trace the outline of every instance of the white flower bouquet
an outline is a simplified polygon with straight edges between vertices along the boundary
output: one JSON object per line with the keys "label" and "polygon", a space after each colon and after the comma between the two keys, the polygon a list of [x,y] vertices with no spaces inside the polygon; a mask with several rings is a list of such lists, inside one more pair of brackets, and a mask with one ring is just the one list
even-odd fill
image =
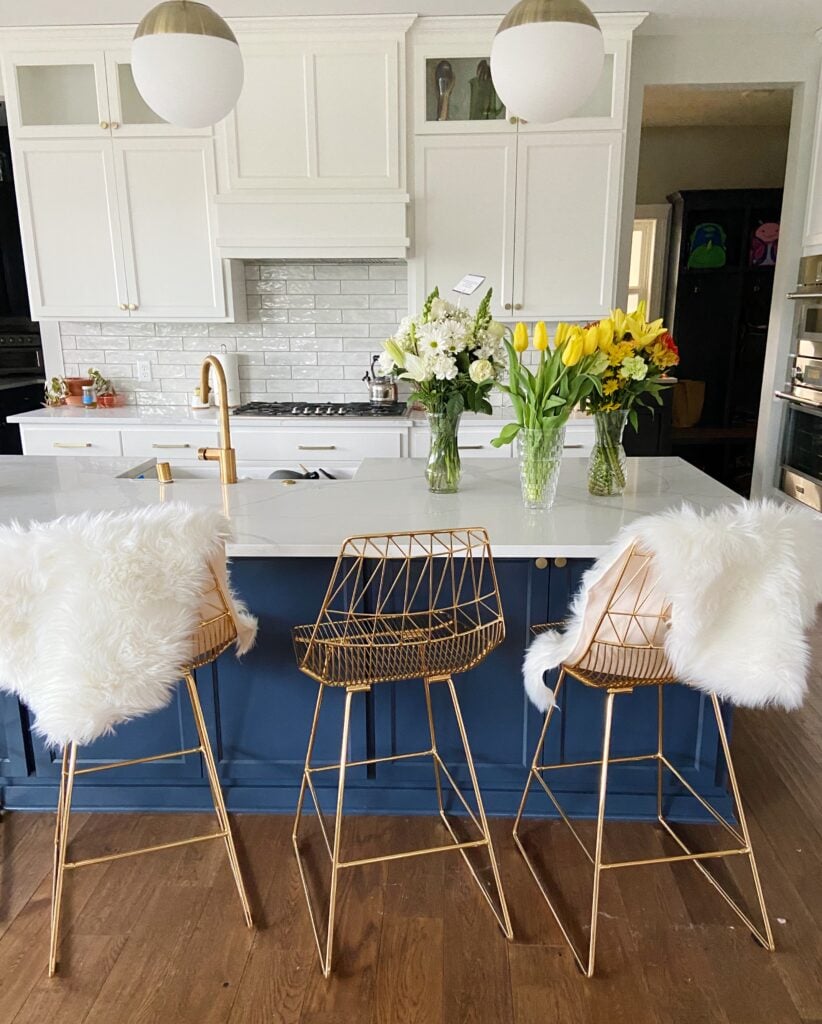
{"label": "white flower bouquet", "polygon": [[490,414],[492,410],[488,395],[505,364],[506,353],[504,343],[508,328],[492,319],[490,312],[491,290],[485,295],[475,314],[441,298],[437,288],[428,297],[420,315],[403,318],[396,334],[385,342],[378,366],[381,373],[411,382],[414,388],[408,400],[419,403],[429,412],[432,443],[427,474],[430,488],[435,492],[450,493],[457,490],[460,472],[460,461],[457,440],[459,418],[464,411]]}
{"label": "white flower bouquet", "polygon": [[421,403],[429,412],[442,413],[448,410],[457,415],[466,410],[489,414],[493,411],[487,397],[505,360],[504,340],[508,328],[492,319],[489,311],[491,290],[484,297],[475,314],[441,298],[438,289],[433,290],[419,315],[402,319],[396,334],[385,342],[379,363],[380,372],[411,382],[415,388],[409,400]]}

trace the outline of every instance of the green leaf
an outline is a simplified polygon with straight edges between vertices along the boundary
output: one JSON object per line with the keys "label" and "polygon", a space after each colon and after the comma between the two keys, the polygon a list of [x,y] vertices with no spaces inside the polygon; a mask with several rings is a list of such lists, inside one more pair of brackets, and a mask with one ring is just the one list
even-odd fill
{"label": "green leaf", "polygon": [[628,419],[630,424],[635,432],[638,431],[638,417],[636,409],[632,407],[628,414]]}
{"label": "green leaf", "polygon": [[498,437],[491,441],[493,447],[498,448],[511,443],[517,435],[521,429],[520,424],[508,424],[503,427]]}

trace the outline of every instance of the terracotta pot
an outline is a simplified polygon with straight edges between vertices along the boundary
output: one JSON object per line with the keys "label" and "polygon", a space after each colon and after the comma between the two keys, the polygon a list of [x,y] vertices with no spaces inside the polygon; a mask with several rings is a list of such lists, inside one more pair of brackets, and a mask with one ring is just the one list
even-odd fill
{"label": "terracotta pot", "polygon": [[68,394],[66,398],[66,404],[72,406],[82,406],[82,387],[92,385],[93,381],[87,377],[67,377],[65,380],[68,390]]}
{"label": "terracotta pot", "polygon": [[98,406],[105,408],[111,408],[119,406],[122,403],[119,395],[110,395],[97,396]]}

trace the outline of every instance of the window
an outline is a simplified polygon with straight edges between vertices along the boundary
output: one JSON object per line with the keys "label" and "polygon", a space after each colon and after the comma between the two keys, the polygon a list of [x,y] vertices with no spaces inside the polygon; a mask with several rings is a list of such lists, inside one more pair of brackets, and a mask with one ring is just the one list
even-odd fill
{"label": "window", "polygon": [[655,238],[656,221],[652,219],[636,219],[634,223],[630,262],[628,290],[627,312],[633,312],[641,301],[646,302],[646,309],[650,304],[651,290],[653,282]]}

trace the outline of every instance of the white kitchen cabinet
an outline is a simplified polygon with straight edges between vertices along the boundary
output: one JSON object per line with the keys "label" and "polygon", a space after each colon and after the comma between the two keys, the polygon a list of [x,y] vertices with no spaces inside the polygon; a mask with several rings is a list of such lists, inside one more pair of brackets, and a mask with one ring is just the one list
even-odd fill
{"label": "white kitchen cabinet", "polygon": [[416,200],[414,210],[414,259],[412,266],[418,308],[436,285],[444,296],[467,273],[483,274],[487,279],[483,287],[475,293],[474,303],[489,287],[493,287],[492,312],[497,317],[505,316],[512,303],[516,174],[516,138],[494,135],[471,135],[459,138],[419,137],[416,143]]}
{"label": "white kitchen cabinet", "polygon": [[417,309],[436,284],[444,295],[466,273],[483,274],[488,282],[468,301],[473,307],[490,284],[494,290],[492,312],[498,318],[524,320],[589,320],[607,313],[615,301],[617,240],[620,218],[623,148],[622,132],[531,133],[508,137],[495,133],[458,136],[416,137],[414,255],[409,269]]}
{"label": "white kitchen cabinet", "polygon": [[215,249],[212,199],[214,191],[213,145],[211,139],[80,139],[57,140],[23,139],[15,143],[16,184],[32,314],[36,318],[95,319],[223,319],[226,314],[226,292],[221,263]]}
{"label": "white kitchen cabinet", "polygon": [[109,139],[80,139],[59,140],[21,140],[15,147],[16,186],[28,286],[33,318],[69,316],[90,319],[128,317],[126,280],[118,205],[114,152]]}
{"label": "white kitchen cabinet", "polygon": [[[99,137],[117,135],[189,135],[212,136],[211,128],[189,130],[170,125],[152,111],[139,94],[132,77],[129,48],[130,31],[116,29],[95,33],[96,48],[74,48],[73,42],[79,41],[78,29],[71,28],[64,30],[34,30],[6,33],[3,57],[4,89],[9,125],[15,138]],[[28,42],[39,48],[28,49]],[[82,32],[86,42],[89,32]]]}
{"label": "white kitchen cabinet", "polygon": [[279,32],[274,39],[261,39],[256,33],[252,42],[240,35],[245,67],[245,86],[236,107],[220,127],[219,136],[225,169],[220,193],[248,190],[289,189],[368,189],[399,188],[400,179],[399,39],[342,38],[335,41],[315,40],[310,34],[284,39]]}
{"label": "white kitchen cabinet", "polygon": [[[218,444],[218,433],[216,425],[212,427],[130,427],[121,429],[121,446],[123,456],[134,456],[136,460],[152,457],[171,462],[182,461],[189,462],[197,460],[199,449],[203,447],[213,447]],[[32,433],[35,428],[26,428],[27,432]]]}
{"label": "white kitchen cabinet", "polygon": [[570,132],[521,135],[518,141],[513,301],[517,319],[534,320],[547,318],[573,321],[594,319],[608,314],[615,301],[617,241],[621,210],[622,178],[622,132]]}
{"label": "white kitchen cabinet", "polygon": [[[495,132],[512,135],[517,130],[538,132],[580,130],[584,131],[620,129],[624,126],[629,77],[632,34],[645,18],[642,14],[598,14],[605,45],[605,62],[598,82],[586,103],[571,117],[551,125],[533,124],[518,120],[514,110],[501,110],[497,95],[491,94],[492,102],[475,104],[472,112],[472,96],[476,90],[487,90],[487,86],[477,86],[481,61],[489,59],[492,42],[500,21],[500,17],[426,17],[418,19],[412,33],[414,131],[418,134],[444,135]],[[440,119],[443,112],[438,106],[436,78],[437,68],[443,60],[451,65],[454,85],[448,101],[447,118]]]}
{"label": "white kitchen cabinet", "polygon": [[80,423],[69,427],[36,426],[21,428],[21,436],[25,455],[88,457],[119,457],[121,453],[120,430],[92,425],[85,427]]}
{"label": "white kitchen cabinet", "polygon": [[150,140],[124,139],[115,141],[114,150],[129,311],[149,319],[213,319],[225,316],[226,302],[221,260],[215,247],[212,199],[215,188],[212,140],[159,138]]}

